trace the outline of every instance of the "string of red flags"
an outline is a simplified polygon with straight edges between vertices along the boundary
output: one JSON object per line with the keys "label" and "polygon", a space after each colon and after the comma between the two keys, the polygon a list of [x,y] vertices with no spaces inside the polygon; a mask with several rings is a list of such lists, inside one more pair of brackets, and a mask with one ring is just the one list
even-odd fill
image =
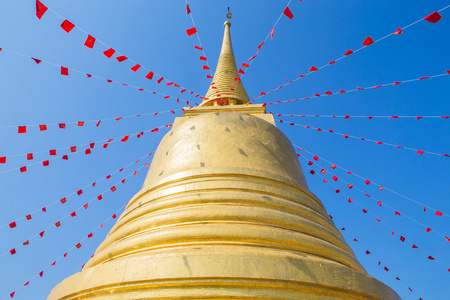
{"label": "string of red flags", "polygon": [[384,145],[397,148],[398,149],[404,149],[414,151],[416,155],[417,154],[420,155],[427,154],[439,156],[450,157],[450,155],[446,154],[437,153],[423,150],[407,147],[397,145],[374,140],[355,136],[336,132],[333,130],[327,130],[311,126],[304,125],[291,122],[286,122],[280,119],[275,119],[277,120],[281,123],[285,123],[291,126],[297,126],[302,127],[307,129],[311,129],[315,130],[319,132],[326,132],[334,134],[339,135],[346,139],[350,138],[357,139],[362,141],[371,142],[375,145]]}
{"label": "string of red flags", "polygon": [[[414,291],[413,290],[410,286],[409,283],[407,283],[400,279],[399,275],[392,275],[393,280],[400,281],[402,281],[407,287],[410,292]],[[380,259],[378,261],[377,265],[387,272],[393,273],[393,270],[385,265],[383,266]],[[366,248],[368,250],[363,251],[364,254],[374,256],[374,254],[375,252]],[[358,237],[358,238],[354,236],[352,240],[354,242],[358,243],[362,240]],[[345,232],[349,230],[345,227],[342,227],[340,231]]]}
{"label": "string of red flags", "polygon": [[445,120],[450,119],[450,116],[404,116],[396,115],[374,116],[367,116],[345,115],[307,115],[285,114],[277,114],[270,112],[272,114],[277,116],[278,117],[284,116],[289,117],[301,117],[299,118],[307,117],[311,117],[332,118],[341,118],[345,119],[356,118],[366,118],[370,120],[374,119],[393,119],[404,118],[415,119],[417,120],[430,118],[439,119],[443,119]]}
{"label": "string of red flags", "polygon": [[[399,210],[387,204],[383,200],[383,202],[372,195],[367,194],[367,193],[350,183],[343,179],[338,177],[332,172],[325,168],[320,166],[316,163],[317,166],[321,168],[320,173],[325,174],[332,176],[332,180],[336,182],[339,180],[343,182],[349,190],[353,189],[363,194],[367,197],[376,202],[379,207],[385,207],[391,210],[396,215],[405,217],[409,219],[417,224],[421,226],[428,232],[432,231],[436,234],[440,235],[447,243],[450,242],[450,235],[446,235],[440,232],[435,230],[431,230],[431,228],[409,216],[405,214]],[[368,185],[372,182],[366,179],[365,184]],[[311,160],[307,162],[310,167],[313,163],[314,164]],[[312,153],[314,156],[313,160],[318,157]],[[336,193],[338,193],[342,190],[336,190]],[[439,215],[442,216],[442,212],[439,212]]]}
{"label": "string of red flags", "polygon": [[[329,90],[321,93],[316,93],[313,95],[306,97],[294,99],[283,101],[279,101],[272,103],[264,103],[267,105],[282,103],[288,103],[294,101],[298,101],[318,98],[319,97],[323,97],[327,96],[338,95],[346,93],[358,92],[362,91],[373,90],[384,87],[392,86],[396,86],[400,84],[415,82],[421,81],[427,79],[432,79],[450,75],[450,70],[448,70],[444,73],[438,74],[436,75],[424,76],[417,78],[401,81],[397,81],[389,83],[376,85],[367,87],[361,87],[357,86],[357,88],[349,90],[344,90],[342,89],[338,91],[333,92]],[[258,99],[264,96],[284,87],[284,85],[280,85],[279,87],[274,89],[267,92],[261,92],[260,96],[254,97],[253,100]],[[294,81],[289,81],[292,82]]]}
{"label": "string of red flags", "polygon": [[162,81],[166,82],[166,86],[171,86],[179,89],[181,93],[186,91],[191,95],[196,93],[191,90],[186,88],[163,76],[155,72],[120,52],[114,49],[102,41],[97,39],[89,34],[88,32],[76,25],[72,23],[64,17],[52,9],[46,6],[40,1],[36,1],[36,15],[40,21],[42,17],[48,10],[63,20],[60,26],[64,31],[68,33],[75,28],[81,31],[87,36],[84,45],[91,49],[98,43],[105,47],[106,49],[103,53],[105,57],[109,59],[115,55],[116,60],[120,63],[125,61],[130,62],[133,66],[129,69],[133,72],[136,72],[141,69],[144,70],[145,78],[152,80],[155,75],[158,79],[157,82],[159,85]]}
{"label": "string of red flags", "polygon": [[[372,185],[377,186],[380,191],[388,191],[403,198],[412,202],[420,206],[423,212],[433,212],[433,214],[440,217],[443,216],[450,217],[450,215],[446,213],[441,210],[436,209],[418,201],[406,196],[399,193],[383,185],[383,186],[352,171],[350,171],[343,167],[334,163],[303,148],[294,145],[299,151],[303,151],[313,156],[313,160],[316,161],[320,159],[329,164],[332,169],[336,169],[337,168],[342,170],[348,174],[355,176],[360,179],[363,180],[366,185]],[[349,188],[354,186],[348,186]],[[447,238],[445,239],[449,242]]]}
{"label": "string of red flags", "polygon": [[[355,204],[360,207],[363,214],[369,215],[375,219],[377,223],[380,223],[387,227],[392,232],[391,236],[398,237],[400,242],[410,245],[412,249],[417,249],[423,253],[428,260],[435,261],[447,268],[446,266],[433,256],[428,253],[423,247],[419,247],[418,244],[411,242],[409,238],[407,239],[404,234],[401,233],[397,230],[386,223],[366,209],[342,190],[335,185],[331,181],[326,179],[323,172],[317,171],[311,168],[311,175],[319,174],[323,179],[323,183],[327,183],[335,189],[335,193],[344,196],[348,199],[348,203]],[[297,156],[307,160],[309,160],[299,154]],[[317,165],[318,168],[323,169],[322,167]],[[446,269],[450,272],[450,268]],[[311,164],[307,164],[311,167]]]}
{"label": "string of red flags", "polygon": [[209,73],[209,75],[207,75],[207,78],[213,78],[212,74],[213,75],[211,70],[202,45],[198,31],[197,32],[196,27],[193,16],[187,0],[185,0],[186,6],[186,12],[189,17],[190,15],[191,22],[194,27],[186,31],[188,36],[190,36],[194,34],[196,34],[198,41],[199,45],[200,45],[198,50],[201,50],[203,55],[199,57],[199,60],[205,63],[201,66],[203,70],[207,70]]}
{"label": "string of red flags", "polygon": [[[31,241],[39,236],[41,239],[47,234],[50,229],[58,229],[64,224],[63,220],[73,218],[77,216],[77,212],[80,213],[80,211],[87,210],[90,204],[96,200],[101,201],[106,193],[115,192],[120,185],[125,183],[127,178],[136,175],[138,171],[145,167],[148,167],[150,163],[146,161],[146,163],[138,168],[134,171],[130,173],[121,180],[120,180],[99,194],[98,196],[94,197],[83,205],[79,207],[72,212],[66,215],[61,218],[58,218],[56,222],[52,222],[52,224],[48,226],[38,233],[29,238],[24,242],[15,246],[15,247],[8,251],[7,251],[0,255],[2,257],[9,253],[13,255],[17,254],[18,249],[25,246],[29,246]],[[116,213],[112,217],[114,220],[116,217]]]}
{"label": "string of red flags", "polygon": [[[299,80],[300,79],[305,77],[317,71],[325,68],[332,65],[341,60],[349,56],[350,55],[365,49],[369,46],[376,43],[381,41],[389,37],[397,35],[402,34],[404,30],[424,20],[425,20],[431,23],[437,23],[441,19],[441,15],[439,13],[450,7],[449,5],[435,12],[408,25],[403,27],[404,28],[399,28],[395,31],[375,40],[373,40],[370,36],[366,37],[362,43],[362,47],[355,50],[348,50],[338,58],[329,62],[321,67],[317,67],[313,65],[304,75],[300,74],[296,79],[289,81],[289,80],[284,84],[275,89],[271,90],[274,91],[278,90],[281,88]],[[268,94],[263,92],[259,97],[260,98]],[[256,55],[255,56],[250,59],[255,59]],[[254,98],[253,101],[258,98]]]}
{"label": "string of red flags", "polygon": [[[87,189],[91,188],[95,188],[98,183],[102,181],[111,179],[113,175],[120,173],[125,169],[137,163],[148,156],[152,156],[153,152],[151,152],[143,156],[134,161],[127,164],[120,168],[120,169],[101,177],[89,184],[77,189],[77,190],[65,195],[59,199],[45,205],[42,209],[38,209],[25,215],[25,216],[19,218],[11,222],[0,227],[0,230],[8,227],[12,229],[18,227],[21,221],[27,221],[32,220],[34,215],[41,212],[47,212],[47,209],[52,206],[59,203],[64,204],[70,200],[70,197],[77,195],[78,196],[82,195]],[[136,170],[134,173],[137,174]]]}
{"label": "string of red flags", "polygon": [[91,124],[96,125],[92,127],[98,128],[105,122],[109,121],[113,121],[117,122],[121,120],[140,117],[151,116],[155,117],[161,114],[169,113],[174,114],[179,111],[183,111],[186,109],[175,109],[173,110],[162,111],[133,115],[119,117],[99,119],[83,121],[73,121],[57,123],[39,124],[40,125],[35,124],[19,125],[0,125],[0,128],[17,128],[17,133],[27,133],[30,128],[36,128],[41,132],[46,131],[52,127],[61,130],[65,130],[69,124],[76,128],[86,127]]}
{"label": "string of red flags", "polygon": [[292,20],[293,19],[293,15],[290,9],[289,10],[289,6],[293,0],[289,0],[286,6],[283,11],[278,18],[270,31],[263,41],[257,48],[256,52],[253,56],[248,59],[249,63],[243,63],[242,66],[246,70],[239,69],[239,73],[242,74],[241,78],[243,78],[248,69],[253,62],[253,60],[258,56],[259,52],[269,37],[270,35],[272,42],[273,40],[275,28],[279,22],[283,15],[287,17]]}
{"label": "string of red flags", "polygon": [[[94,233],[100,229],[104,228],[106,224],[117,218],[116,216],[125,208],[127,204],[125,204],[113,213],[113,215],[104,220],[101,224],[94,229],[82,239],[77,243],[57,258],[49,265],[44,268],[40,272],[36,274],[32,277],[28,279],[25,283],[21,285],[8,295],[12,298],[15,296],[18,291],[25,287],[29,286],[30,282],[36,280],[34,279],[43,278],[43,276],[50,267],[56,266],[57,262],[65,258],[73,251],[80,249],[84,245],[84,241],[88,240],[94,237]],[[94,256],[92,254],[91,258]],[[82,268],[85,266],[83,264]]]}
{"label": "string of red flags", "polygon": [[[181,100],[186,102],[187,105],[189,105],[189,101],[177,97],[171,96],[132,85],[115,80],[110,79],[90,73],[67,67],[61,66],[55,63],[35,58],[26,54],[20,53],[9,49],[1,48],[0,47],[0,51],[4,50],[3,51],[31,59],[38,65],[41,63],[47,64],[55,67],[61,70],[61,76],[69,76],[70,72],[75,72],[81,74],[87,78],[93,78],[101,80],[109,84],[109,83],[118,84],[122,86],[144,92],[149,92],[153,95],[157,95],[163,97],[164,100],[169,99],[173,99],[177,101],[177,104]],[[202,99],[204,97],[197,94],[194,97]],[[184,88],[182,93],[186,91]]]}
{"label": "string of red flags", "polygon": [[[13,171],[18,170],[22,173],[28,172],[30,166],[38,165],[42,164],[44,167],[49,166],[51,160],[59,159],[68,160],[70,155],[77,153],[84,153],[88,155],[92,153],[92,149],[96,148],[100,148],[106,149],[111,143],[116,142],[124,142],[128,141],[130,137],[135,137],[139,139],[146,133],[150,132],[153,133],[158,133],[160,129],[166,128],[170,128],[173,124],[169,124],[161,126],[151,129],[150,129],[109,139],[91,143],[49,150],[49,155],[55,157],[42,161],[32,163],[24,166],[2,171],[0,171],[0,174],[2,174]],[[3,156],[1,160],[4,163],[6,163],[7,157],[20,156],[26,156],[27,160],[34,159],[34,154],[45,152],[48,151],[38,151],[38,152],[23,154],[19,154],[7,156]],[[71,151],[63,155],[57,156],[57,153],[61,150]],[[87,148],[79,151],[81,146],[87,146]]]}

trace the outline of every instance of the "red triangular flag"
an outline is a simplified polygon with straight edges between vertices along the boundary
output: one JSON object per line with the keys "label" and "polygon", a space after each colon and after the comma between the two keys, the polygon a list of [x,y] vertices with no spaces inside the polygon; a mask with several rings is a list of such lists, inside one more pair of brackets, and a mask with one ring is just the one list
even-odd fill
{"label": "red triangular flag", "polygon": [[139,64],[137,64],[130,69],[134,72],[136,72],[141,66]]}
{"label": "red triangular flag", "polygon": [[362,45],[364,46],[368,46],[374,43],[374,42],[370,36],[369,36],[363,41]]}
{"label": "red triangular flag", "polygon": [[437,23],[441,18],[441,15],[437,12],[435,12],[425,17],[424,19],[429,22],[435,24],[433,23]]}
{"label": "red triangular flag", "polygon": [[353,53],[353,51],[351,50],[347,50],[347,52],[343,54],[346,56],[347,56]]}
{"label": "red triangular flag", "polygon": [[92,49],[94,46],[96,39],[90,35],[89,34],[84,44],[84,46],[85,46]]}
{"label": "red triangular flag", "polygon": [[39,20],[40,20],[47,10],[48,8],[43,4],[39,1],[36,1],[36,15]]}
{"label": "red triangular flag", "polygon": [[395,35],[402,34],[402,29],[400,28],[398,28],[397,31],[396,31],[393,33],[391,34]]}
{"label": "red triangular flag", "polygon": [[292,20],[293,19],[293,15],[289,8],[290,7],[286,7],[284,11],[283,12],[288,18]]}
{"label": "red triangular flag", "polygon": [[106,57],[111,58],[112,56],[115,52],[115,50],[111,48],[103,52],[103,53]]}
{"label": "red triangular flag", "polygon": [[60,25],[63,30],[67,33],[68,33],[76,26],[70,22],[71,21],[65,20],[60,24],[62,25]]}
{"label": "red triangular flag", "polygon": [[61,75],[67,76],[69,75],[68,70],[68,68],[66,67],[61,66]]}
{"label": "red triangular flag", "polygon": [[312,66],[309,70],[311,72],[319,70],[314,66]]}
{"label": "red triangular flag", "polygon": [[118,60],[116,61],[120,62],[124,61],[128,59],[126,56],[122,55],[115,58]]}
{"label": "red triangular flag", "polygon": [[188,16],[191,12],[191,11],[188,4],[186,4],[186,12]]}
{"label": "red triangular flag", "polygon": [[188,36],[190,36],[196,33],[197,33],[197,31],[195,27],[191,28],[187,30],[186,31]]}
{"label": "red triangular flag", "polygon": [[273,27],[270,34],[271,34],[271,39],[273,42],[274,28],[274,27]]}
{"label": "red triangular flag", "polygon": [[38,59],[32,57],[32,58],[36,63],[37,64],[41,63],[42,61]]}

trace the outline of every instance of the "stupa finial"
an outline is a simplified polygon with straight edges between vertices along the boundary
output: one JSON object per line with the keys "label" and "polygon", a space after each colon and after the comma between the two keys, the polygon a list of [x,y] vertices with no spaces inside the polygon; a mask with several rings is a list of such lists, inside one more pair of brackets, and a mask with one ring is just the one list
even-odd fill
{"label": "stupa finial", "polygon": [[246,104],[250,102],[250,100],[240,79],[239,73],[237,68],[232,46],[230,30],[231,24],[229,20],[233,17],[228,6],[228,12],[226,16],[228,20],[223,24],[225,28],[222,46],[215,74],[204,100],[200,105],[201,106],[234,105],[235,104]]}

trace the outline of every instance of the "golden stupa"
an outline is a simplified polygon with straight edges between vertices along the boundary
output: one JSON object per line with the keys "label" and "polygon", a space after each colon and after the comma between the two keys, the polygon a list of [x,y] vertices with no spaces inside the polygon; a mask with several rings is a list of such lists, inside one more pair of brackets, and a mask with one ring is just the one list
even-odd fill
{"label": "golden stupa", "polygon": [[249,98],[239,78],[231,45],[230,24],[227,20],[222,48],[214,78],[205,99],[199,107],[185,110],[184,117],[176,118],[173,128],[161,141],[142,188],[131,200],[113,228],[82,271],[64,280],[53,289],[48,299],[232,299],[401,299],[392,289],[367,274],[327,214],[321,201],[309,190],[294,149],[287,137],[276,127],[272,116],[266,113],[264,106],[249,104]]}

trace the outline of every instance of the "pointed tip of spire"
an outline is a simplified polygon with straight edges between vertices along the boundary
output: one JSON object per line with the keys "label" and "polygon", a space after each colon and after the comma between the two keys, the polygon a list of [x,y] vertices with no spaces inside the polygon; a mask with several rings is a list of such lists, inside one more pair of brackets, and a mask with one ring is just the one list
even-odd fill
{"label": "pointed tip of spire", "polygon": [[250,100],[240,79],[239,73],[237,68],[232,46],[230,30],[231,24],[229,20],[231,19],[231,13],[228,11],[227,16],[228,20],[224,24],[225,27],[222,46],[216,71],[212,80],[213,83],[210,86],[204,100],[200,105],[201,106],[229,105],[232,104],[248,104]]}

